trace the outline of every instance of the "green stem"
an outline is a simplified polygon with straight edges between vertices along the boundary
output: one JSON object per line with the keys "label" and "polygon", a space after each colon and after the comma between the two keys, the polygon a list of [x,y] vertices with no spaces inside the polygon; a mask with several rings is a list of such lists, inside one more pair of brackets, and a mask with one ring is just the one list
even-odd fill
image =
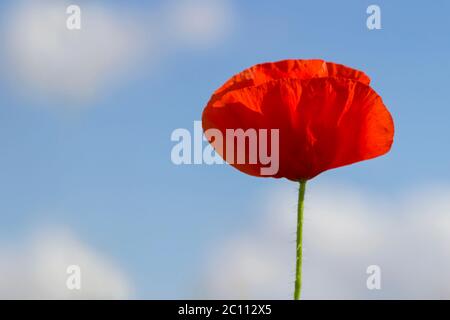
{"label": "green stem", "polygon": [[300,186],[298,198],[298,207],[297,228],[296,251],[296,274],[295,283],[294,300],[300,300],[301,286],[302,259],[302,234],[303,220],[304,202],[304,198],[306,186],[306,180],[300,181]]}

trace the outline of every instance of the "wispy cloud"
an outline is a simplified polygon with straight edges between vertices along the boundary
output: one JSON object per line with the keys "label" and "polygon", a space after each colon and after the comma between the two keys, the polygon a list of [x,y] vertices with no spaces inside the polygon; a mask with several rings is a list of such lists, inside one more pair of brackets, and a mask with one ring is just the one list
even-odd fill
{"label": "wispy cloud", "polygon": [[51,99],[70,99],[74,102],[82,102],[112,88],[111,86],[127,78],[132,72],[158,62],[167,50],[178,50],[185,47],[205,47],[218,42],[231,28],[231,11],[226,1],[215,1],[193,0],[174,1],[155,8],[139,11],[135,8],[125,9],[110,4],[81,2],[81,30],[71,31],[66,28],[66,9],[71,3],[67,1],[46,0],[37,2],[28,0],[12,4],[4,14],[6,21],[2,27],[3,33],[1,46],[5,48],[3,63],[6,71],[3,75],[14,81],[14,87],[23,93],[29,95],[42,95]]}
{"label": "wispy cloud", "polygon": [[25,1],[13,8],[8,14],[5,39],[7,69],[16,82],[16,87],[25,90],[30,89],[39,94],[52,95],[56,98],[67,98],[77,100],[82,100],[91,97],[110,83],[111,79],[118,77],[137,57],[138,52],[143,48],[139,40],[139,29],[129,16],[119,16],[114,12],[105,8],[87,4],[82,11],[82,30],[70,31],[66,28],[66,8],[69,4],[64,1],[46,1],[38,2]]}
{"label": "wispy cloud", "polygon": [[166,9],[166,18],[169,34],[171,41],[181,46],[207,48],[221,42],[233,28],[236,19],[235,14],[228,0],[217,0],[213,1],[207,0],[182,0],[180,1],[175,1],[168,5]]}
{"label": "wispy cloud", "polygon": [[[41,230],[31,237],[21,242],[7,245],[3,243],[0,247],[0,299],[122,299],[129,298],[132,290],[128,279],[115,264],[76,238],[73,233],[63,228],[51,228]],[[67,266],[78,265],[81,271],[81,290],[69,290],[65,284],[70,274],[67,274]]]}

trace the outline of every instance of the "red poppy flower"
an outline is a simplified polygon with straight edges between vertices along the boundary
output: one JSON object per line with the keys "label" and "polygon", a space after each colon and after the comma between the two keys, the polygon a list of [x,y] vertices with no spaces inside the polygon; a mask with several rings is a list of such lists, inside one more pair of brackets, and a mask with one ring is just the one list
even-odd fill
{"label": "red poppy flower", "polygon": [[[214,92],[203,113],[202,120],[205,133],[209,129],[218,129],[225,137],[227,129],[279,129],[279,170],[271,176],[278,178],[284,177],[296,181],[308,180],[326,170],[347,165],[383,155],[389,151],[393,142],[394,128],[393,121],[380,96],[369,86],[370,78],[362,72],[342,65],[318,60],[285,60],[279,62],[259,64],[247,69],[232,77],[220,88]],[[265,165],[259,160],[255,163],[234,163],[228,159],[225,139],[222,146],[218,146],[216,141],[210,141],[220,155],[228,162],[241,171],[254,176],[262,176],[261,169]],[[250,149],[246,148],[246,160],[250,157]]]}
{"label": "red poppy flower", "polygon": [[[256,149],[250,146],[250,139],[255,140],[255,134],[244,135],[244,148],[236,152],[234,139],[225,139],[229,130],[247,132],[253,130],[257,132],[256,140],[265,141],[268,145],[264,147],[267,154],[278,153],[278,169],[272,176],[278,178],[284,177],[300,183],[298,203],[296,278],[295,282],[294,299],[300,299],[301,285],[303,212],[306,181],[327,170],[380,156],[388,152],[393,142],[394,128],[392,117],[384,105],[380,96],[369,86],[370,80],[363,72],[341,65],[318,60],[287,60],[278,62],[255,65],[234,76],[213,94],[204,111],[202,118],[205,135],[218,153],[229,163],[241,171],[254,176],[265,176],[262,170],[267,161],[255,157]],[[278,140],[269,142],[263,134],[276,129]],[[246,162],[235,162],[235,154],[240,152]]]}

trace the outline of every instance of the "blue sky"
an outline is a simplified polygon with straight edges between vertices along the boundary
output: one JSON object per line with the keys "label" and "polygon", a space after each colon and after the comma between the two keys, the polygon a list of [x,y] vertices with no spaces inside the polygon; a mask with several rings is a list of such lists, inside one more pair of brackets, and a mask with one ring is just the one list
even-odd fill
{"label": "blue sky", "polygon": [[[131,69],[82,102],[70,96],[36,92],[9,78],[16,72],[16,65],[8,63],[8,24],[2,28],[0,90],[0,195],[0,241],[10,243],[27,236],[32,230],[49,225],[68,227],[83,241],[110,258],[127,274],[135,290],[133,298],[186,298],[198,296],[197,287],[202,279],[202,271],[216,244],[236,232],[258,221],[264,198],[275,188],[283,188],[289,183],[272,179],[260,179],[244,175],[229,166],[175,166],[170,160],[171,132],[177,128],[193,129],[193,120],[200,120],[201,113],[212,92],[233,74],[256,63],[291,58],[319,58],[361,69],[372,78],[372,86],[380,94],[395,119],[396,133],[392,151],[385,157],[320,174],[311,184],[349,185],[387,199],[406,192],[418,185],[448,185],[450,156],[448,138],[450,134],[448,89],[450,69],[447,15],[450,9],[448,1],[419,2],[375,1],[381,8],[382,30],[369,31],[366,27],[368,1],[230,1],[224,2],[229,11],[220,32],[208,36],[199,43],[188,44],[166,36],[170,24],[160,24],[166,3],[135,1],[95,1],[95,5],[118,16],[135,17],[142,33],[136,42],[144,42],[146,38],[159,39],[136,60],[136,65],[124,65]],[[1,15],[10,15],[17,1],[1,1]],[[86,1],[78,1],[85,15],[89,16],[89,6]],[[90,21],[82,31],[89,32]],[[159,51],[155,58],[151,50]]]}

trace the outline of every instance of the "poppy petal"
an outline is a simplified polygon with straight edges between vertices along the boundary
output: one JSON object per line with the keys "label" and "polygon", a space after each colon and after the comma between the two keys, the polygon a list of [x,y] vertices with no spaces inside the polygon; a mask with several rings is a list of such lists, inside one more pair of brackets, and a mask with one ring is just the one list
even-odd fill
{"label": "poppy petal", "polygon": [[342,65],[318,59],[306,60],[294,60],[290,59],[271,63],[264,63],[253,66],[237,74],[227,81],[222,87],[217,90],[214,94],[219,96],[224,94],[229,91],[239,89],[246,87],[259,85],[272,80],[276,80],[286,78],[290,78],[304,80],[315,78],[331,77],[353,79],[369,85],[370,79],[364,72]]}
{"label": "poppy petal", "polygon": [[[213,128],[220,130],[225,137],[227,129],[279,129],[279,170],[273,177],[283,177],[296,181],[310,179],[326,170],[383,155],[389,151],[393,142],[394,128],[392,117],[384,105],[380,96],[366,84],[355,79],[343,78],[318,77],[306,80],[287,78],[272,80],[256,86],[249,86],[228,91],[219,97],[210,100],[202,115],[204,131]],[[236,168],[250,175],[261,176],[262,163],[252,164],[231,164]],[[226,146],[221,150],[217,150],[227,162]],[[246,157],[249,160],[248,147]]]}

